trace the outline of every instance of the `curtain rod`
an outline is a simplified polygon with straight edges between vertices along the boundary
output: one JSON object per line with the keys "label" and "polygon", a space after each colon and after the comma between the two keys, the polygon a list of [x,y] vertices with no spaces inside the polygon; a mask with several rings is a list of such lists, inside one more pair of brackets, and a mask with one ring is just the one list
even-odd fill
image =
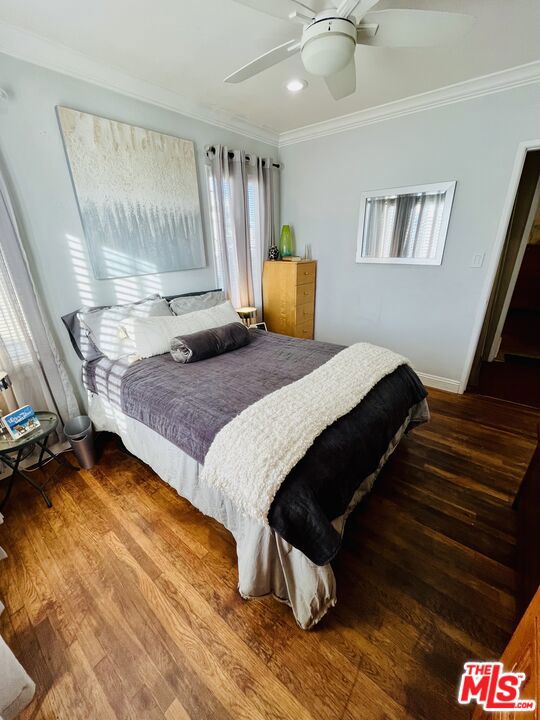
{"label": "curtain rod", "polygon": [[[214,145],[210,145],[205,148],[206,154],[211,153],[215,154],[216,149]],[[280,169],[281,167],[280,163],[276,163],[272,161],[272,166],[275,168]],[[234,151],[229,151],[228,155],[231,160],[234,156]],[[250,162],[251,156],[248,152],[245,157],[246,161]],[[267,161],[263,158],[262,158],[263,163]]]}

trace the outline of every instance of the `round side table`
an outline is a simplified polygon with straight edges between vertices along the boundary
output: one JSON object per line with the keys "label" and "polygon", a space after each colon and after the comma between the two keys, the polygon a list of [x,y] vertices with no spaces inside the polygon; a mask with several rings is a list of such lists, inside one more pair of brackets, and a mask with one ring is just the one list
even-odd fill
{"label": "round side table", "polygon": [[10,496],[17,477],[21,478],[31,485],[42,497],[49,508],[53,506],[45,490],[46,483],[42,484],[37,483],[26,471],[20,468],[20,463],[31,453],[31,446],[35,445],[40,448],[40,452],[38,462],[31,466],[31,470],[43,468],[45,454],[58,463],[76,470],[79,470],[60,454],[56,454],[47,447],[48,440],[52,432],[58,427],[58,416],[51,412],[35,412],[41,425],[29,434],[15,440],[5,435],[0,436],[0,462],[12,469],[12,474],[7,480],[8,485],[3,498],[0,502],[0,512],[4,508]]}

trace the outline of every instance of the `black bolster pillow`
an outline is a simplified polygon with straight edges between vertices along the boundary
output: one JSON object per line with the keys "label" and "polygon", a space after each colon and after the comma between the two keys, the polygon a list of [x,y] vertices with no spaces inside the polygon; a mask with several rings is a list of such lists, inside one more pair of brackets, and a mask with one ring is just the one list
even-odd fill
{"label": "black bolster pillow", "polygon": [[170,342],[171,354],[176,363],[191,363],[207,359],[242,347],[248,344],[251,338],[249,329],[240,322],[234,322],[218,327],[200,331],[187,335],[174,337]]}

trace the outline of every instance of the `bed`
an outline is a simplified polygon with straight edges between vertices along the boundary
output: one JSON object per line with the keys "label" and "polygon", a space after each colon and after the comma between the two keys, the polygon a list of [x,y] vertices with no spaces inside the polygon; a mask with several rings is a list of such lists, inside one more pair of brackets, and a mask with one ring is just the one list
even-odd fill
{"label": "bed", "polygon": [[[117,433],[127,448],[198,509],[224,525],[235,537],[238,560],[238,589],[245,599],[271,594],[289,605],[300,628],[311,629],[336,602],[336,585],[331,563],[339,550],[347,517],[372,486],[385,462],[408,430],[430,418],[425,389],[412,369],[404,363],[384,375],[353,409],[336,419],[318,435],[286,477],[273,497],[266,523],[250,515],[232,496],[205,478],[205,463],[216,440],[233,422],[258,403],[314,375],[344,351],[340,345],[298,339],[250,329],[251,341],[243,348],[199,362],[179,366],[168,353],[131,363],[102,357],[83,363],[83,379],[89,397],[89,414],[97,430]],[[241,452],[255,462],[265,443],[264,430],[256,440],[249,436]],[[284,451],[290,440],[290,429],[282,439]],[[279,422],[272,426],[273,436],[279,438]]]}

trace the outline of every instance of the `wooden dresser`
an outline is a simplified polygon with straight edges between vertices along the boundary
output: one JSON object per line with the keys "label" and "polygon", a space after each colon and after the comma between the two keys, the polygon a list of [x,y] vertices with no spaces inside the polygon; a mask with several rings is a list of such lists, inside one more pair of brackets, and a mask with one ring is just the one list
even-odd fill
{"label": "wooden dresser", "polygon": [[264,318],[269,331],[301,338],[313,339],[314,329],[315,288],[316,272],[316,261],[310,260],[299,261],[265,261],[263,275],[263,302]]}

